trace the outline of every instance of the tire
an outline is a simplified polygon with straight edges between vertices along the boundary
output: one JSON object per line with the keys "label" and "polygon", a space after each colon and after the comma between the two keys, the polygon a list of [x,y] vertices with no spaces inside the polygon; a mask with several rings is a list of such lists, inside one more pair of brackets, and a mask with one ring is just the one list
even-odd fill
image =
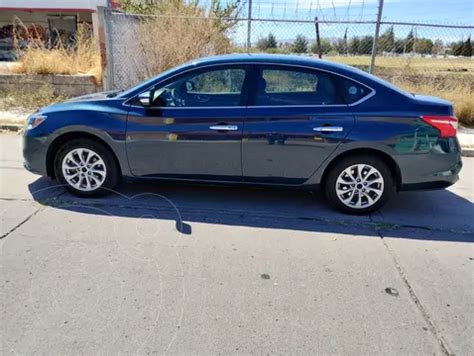
{"label": "tire", "polygon": [[[111,192],[119,183],[121,176],[118,165],[111,151],[102,144],[90,139],[74,139],[60,147],[55,157],[54,166],[56,179],[70,192],[75,195],[83,197],[90,197],[101,196]],[[86,160],[89,160],[86,165]]]}
{"label": "tire", "polygon": [[343,158],[334,165],[329,172],[325,180],[324,187],[327,199],[332,206],[345,213],[357,215],[361,215],[370,213],[379,209],[388,201],[393,197],[396,191],[395,181],[389,166],[380,158],[369,155],[355,155]]}

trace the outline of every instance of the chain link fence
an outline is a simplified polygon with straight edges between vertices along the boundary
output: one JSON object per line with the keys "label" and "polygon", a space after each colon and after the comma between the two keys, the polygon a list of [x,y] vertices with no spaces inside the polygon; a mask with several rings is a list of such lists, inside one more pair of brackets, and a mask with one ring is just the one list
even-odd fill
{"label": "chain link fence", "polygon": [[[225,35],[229,40],[228,45],[217,49],[213,38],[207,46],[205,42],[193,44],[199,48],[195,53],[196,57],[226,52],[259,52],[293,54],[318,57],[355,66],[368,72],[373,55],[375,62],[373,73],[393,82],[402,80],[417,83],[422,81],[444,85],[456,85],[461,82],[474,86],[474,66],[472,41],[474,26],[464,26],[380,21],[379,35],[375,47],[373,46],[377,21],[349,21],[270,19],[257,18],[228,19],[234,23]],[[167,32],[146,42],[140,40],[145,36],[143,26],[151,16],[126,14],[112,11],[106,11],[105,22],[108,58],[108,69],[106,85],[109,89],[122,89],[138,83],[165,68],[150,62],[162,57],[169,56],[176,52],[168,51],[171,47],[190,46],[186,41],[186,31],[196,31],[205,23],[212,22],[213,18],[155,17],[156,23],[182,22],[184,31],[181,35],[183,40],[167,44],[166,48],[160,47],[161,54],[149,52],[166,38]]]}
{"label": "chain link fence", "polygon": [[147,78],[148,74],[145,70],[146,59],[142,54],[140,42],[136,40],[139,35],[139,29],[142,18],[142,16],[119,13],[106,10],[104,14],[106,38],[107,62],[107,69],[108,73],[105,73],[105,81],[106,89],[123,89],[138,83]]}

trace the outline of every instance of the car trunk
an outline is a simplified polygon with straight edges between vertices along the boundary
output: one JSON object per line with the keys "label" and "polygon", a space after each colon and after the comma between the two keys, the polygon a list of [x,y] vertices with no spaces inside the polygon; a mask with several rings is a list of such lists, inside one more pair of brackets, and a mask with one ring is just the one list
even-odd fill
{"label": "car trunk", "polygon": [[432,96],[416,94],[412,94],[418,104],[425,106],[426,114],[431,114],[446,115],[450,116],[453,115],[453,107],[452,103],[447,100]]}

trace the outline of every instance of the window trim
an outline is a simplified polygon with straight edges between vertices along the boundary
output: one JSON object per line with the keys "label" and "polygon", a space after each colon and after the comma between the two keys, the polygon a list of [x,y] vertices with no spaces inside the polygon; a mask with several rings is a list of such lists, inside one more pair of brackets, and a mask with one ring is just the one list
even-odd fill
{"label": "window trim", "polygon": [[[271,106],[251,106],[247,105],[243,106],[239,106],[191,107],[174,107],[174,109],[213,109],[246,108],[282,108],[295,107],[299,108],[312,107],[317,108],[326,107],[351,107],[356,106],[370,99],[376,94],[376,90],[368,85],[346,75],[329,70],[306,65],[286,63],[272,62],[245,61],[241,63],[228,63],[210,64],[188,69],[175,74],[170,77],[152,84],[138,94],[126,100],[123,104],[124,105],[129,107],[144,108],[144,106],[134,105],[129,102],[136,99],[141,94],[156,86],[192,71],[198,70],[210,67],[231,66],[240,66],[246,69],[246,77],[244,81],[243,89],[241,95],[245,93],[245,98],[244,102],[248,104],[249,98],[249,88],[255,80],[251,74],[255,69],[257,67],[263,65],[272,65],[284,67],[296,67],[325,72],[350,80],[363,86],[370,90],[370,93],[353,103],[349,104],[339,104],[323,105],[317,104],[313,105]],[[172,107],[152,107],[156,109],[172,109]]]}

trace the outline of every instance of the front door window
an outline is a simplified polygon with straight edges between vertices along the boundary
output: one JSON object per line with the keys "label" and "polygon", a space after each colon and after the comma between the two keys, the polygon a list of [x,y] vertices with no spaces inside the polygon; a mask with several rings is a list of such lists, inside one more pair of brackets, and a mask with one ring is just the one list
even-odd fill
{"label": "front door window", "polygon": [[238,68],[227,68],[223,69],[218,69],[194,72],[184,76],[179,79],[160,88],[155,90],[153,102],[153,106],[178,107],[233,107],[241,105],[241,95],[245,77],[246,69]]}

